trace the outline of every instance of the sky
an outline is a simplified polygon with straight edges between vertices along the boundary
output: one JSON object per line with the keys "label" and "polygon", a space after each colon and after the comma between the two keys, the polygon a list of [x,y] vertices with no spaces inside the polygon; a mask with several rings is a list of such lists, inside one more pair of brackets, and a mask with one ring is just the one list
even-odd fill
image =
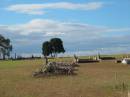
{"label": "sky", "polygon": [[13,50],[12,54],[16,53],[20,55],[25,54],[39,54],[43,51],[41,50],[42,46],[42,43],[51,39],[51,38],[58,37],[62,39],[66,50],[66,55],[71,55],[75,54],[80,55],[91,55],[96,54],[99,52],[102,54],[109,54],[126,53],[130,53],[130,10],[129,12],[130,6],[130,0],[0,0],[0,34],[10,39],[13,46]]}

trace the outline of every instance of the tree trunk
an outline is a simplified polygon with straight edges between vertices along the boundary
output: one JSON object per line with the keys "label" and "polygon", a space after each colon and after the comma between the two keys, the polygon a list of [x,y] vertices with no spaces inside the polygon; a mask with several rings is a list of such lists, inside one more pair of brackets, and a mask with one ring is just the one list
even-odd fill
{"label": "tree trunk", "polygon": [[46,66],[48,63],[48,59],[46,55],[45,57],[45,60],[46,64],[45,62]]}

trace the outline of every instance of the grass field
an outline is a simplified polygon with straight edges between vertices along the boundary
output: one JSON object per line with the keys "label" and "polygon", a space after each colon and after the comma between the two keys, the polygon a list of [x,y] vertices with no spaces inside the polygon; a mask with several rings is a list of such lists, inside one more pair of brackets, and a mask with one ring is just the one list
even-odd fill
{"label": "grass field", "polygon": [[65,76],[52,76],[48,77],[36,78],[32,77],[32,73],[41,67],[44,62],[42,61],[44,60],[25,60],[21,61],[0,61],[0,97],[123,97],[122,83],[125,83],[125,86],[130,86],[130,66],[128,66],[121,64],[117,64],[113,61],[106,61],[98,63],[93,63],[79,64],[78,71],[76,71],[77,75]]}

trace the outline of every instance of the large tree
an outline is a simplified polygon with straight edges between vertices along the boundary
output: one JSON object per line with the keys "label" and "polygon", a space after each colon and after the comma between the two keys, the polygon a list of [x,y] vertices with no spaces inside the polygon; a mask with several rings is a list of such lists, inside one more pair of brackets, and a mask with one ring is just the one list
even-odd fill
{"label": "large tree", "polygon": [[50,55],[52,52],[52,50],[51,45],[49,41],[45,41],[42,46],[42,53],[45,57]]}
{"label": "large tree", "polygon": [[10,40],[11,39],[7,39],[1,35],[0,36],[0,53],[2,56],[4,60],[6,55],[8,58],[10,55],[11,50],[12,52],[12,46]]}
{"label": "large tree", "polygon": [[48,62],[48,58],[46,57],[50,55],[51,53],[52,55],[52,50],[50,42],[46,41],[42,44],[42,55],[43,53],[45,60],[46,58],[46,65]]}
{"label": "large tree", "polygon": [[57,56],[58,53],[64,53],[65,51],[62,40],[59,38],[52,38],[50,41],[52,47],[52,51],[55,57],[56,56]]}
{"label": "large tree", "polygon": [[42,52],[45,57],[49,56],[50,54],[52,57],[52,53],[55,57],[58,53],[64,53],[65,51],[62,40],[59,38],[53,38],[49,41],[45,41],[42,46]]}

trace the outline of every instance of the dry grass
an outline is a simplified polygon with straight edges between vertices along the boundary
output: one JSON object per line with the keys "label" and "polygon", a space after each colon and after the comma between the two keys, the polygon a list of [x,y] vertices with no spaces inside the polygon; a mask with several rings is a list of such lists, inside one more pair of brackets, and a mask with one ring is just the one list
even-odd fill
{"label": "dry grass", "polygon": [[121,64],[117,64],[112,61],[107,61],[99,63],[80,64],[79,70],[77,71],[77,75],[69,76],[54,76],[38,78],[33,78],[32,75],[33,72],[40,67],[43,62],[42,60],[26,60],[22,61],[1,61],[0,64],[0,97],[124,97],[120,95],[122,94],[121,89],[116,89],[115,86],[120,86],[124,81],[129,87],[130,83],[130,66],[126,66]]}

